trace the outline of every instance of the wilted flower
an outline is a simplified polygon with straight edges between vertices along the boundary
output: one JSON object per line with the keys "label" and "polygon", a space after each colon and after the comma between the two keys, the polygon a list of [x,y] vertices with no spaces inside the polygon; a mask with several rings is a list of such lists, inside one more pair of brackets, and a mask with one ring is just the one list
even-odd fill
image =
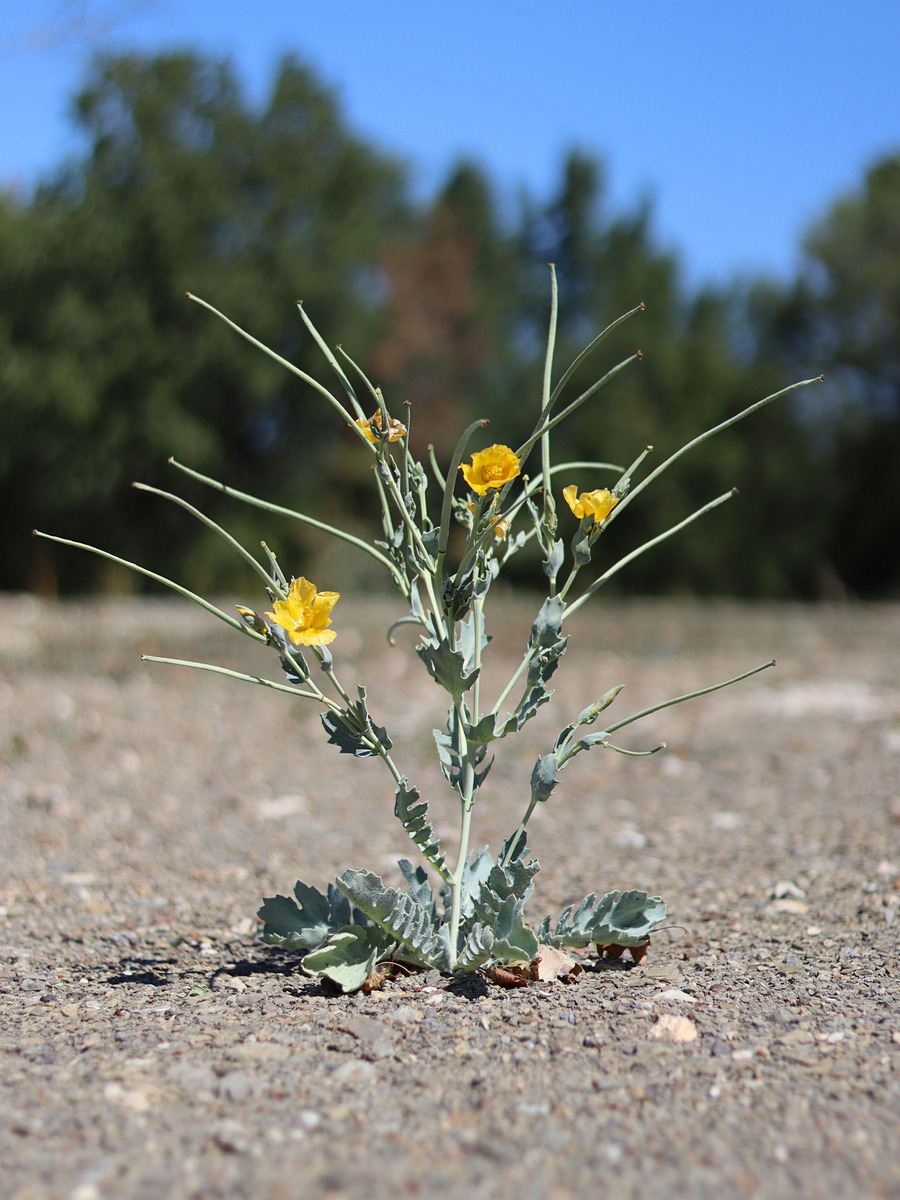
{"label": "wilted flower", "polygon": [[293,579],[286,600],[274,601],[274,612],[269,612],[265,615],[284,629],[293,644],[299,646],[325,645],[335,639],[336,633],[326,627],[332,624],[329,614],[339,598],[339,592],[318,592],[313,584],[302,577]]}
{"label": "wilted flower", "polygon": [[609,490],[603,489],[577,494],[577,486],[573,484],[563,489],[563,496],[571,510],[579,520],[586,516],[591,516],[598,525],[603,523],[619,501]]}
{"label": "wilted flower", "polygon": [[[382,424],[381,411],[379,408],[370,419],[358,418],[356,423],[369,441],[374,443],[377,439],[376,432],[381,432]],[[388,433],[388,442],[397,442],[407,435],[407,429],[400,421],[394,418],[389,418]]]}
{"label": "wilted flower", "polygon": [[461,464],[460,468],[469,487],[479,495],[486,495],[489,489],[499,489],[520,474],[519,458],[508,446],[496,444],[473,454],[471,464]]}
{"label": "wilted flower", "polygon": [[237,610],[241,618],[246,625],[258,633],[266,633],[266,622],[253,610],[236,604]]}
{"label": "wilted flower", "polygon": [[[505,540],[509,533],[511,522],[510,518],[496,517],[491,524],[494,534],[495,540],[500,541]],[[468,501],[466,506],[469,512],[474,516],[475,510],[475,504]]]}

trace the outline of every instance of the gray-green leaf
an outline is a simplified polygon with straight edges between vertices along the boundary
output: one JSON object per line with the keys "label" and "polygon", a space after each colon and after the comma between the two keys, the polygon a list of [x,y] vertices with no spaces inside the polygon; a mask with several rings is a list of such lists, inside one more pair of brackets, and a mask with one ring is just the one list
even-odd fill
{"label": "gray-green leaf", "polygon": [[480,672],[476,670],[466,673],[466,665],[464,656],[450,647],[449,641],[445,638],[436,645],[426,643],[417,646],[416,651],[437,683],[453,696],[455,701],[459,701],[464,693],[473,685]]}
{"label": "gray-green leaf", "polygon": [[297,900],[279,895],[265,899],[257,915],[264,921],[263,940],[287,950],[311,950],[316,948],[338,929],[351,924],[365,925],[366,920],[362,913],[352,909],[345,896],[333,885],[328,885],[327,896],[297,880],[294,891]]}
{"label": "gray-green leaf", "polygon": [[537,802],[546,802],[556,785],[556,778],[558,767],[557,756],[554,752],[538,758],[533,769],[531,779],[531,798]]}
{"label": "gray-green leaf", "polygon": [[302,965],[304,970],[316,977],[329,979],[346,993],[358,991],[364,984],[381,958],[388,957],[394,944],[393,940],[379,928],[371,926],[364,927],[350,926],[335,933],[318,949],[305,956]]}
{"label": "gray-green leaf", "polygon": [[449,969],[445,947],[435,935],[433,910],[419,904],[408,894],[384,885],[380,877],[371,872],[347,870],[337,880],[338,885],[351,902],[373,922],[400,943],[399,957],[416,965],[443,970]]}
{"label": "gray-green leaf", "polygon": [[421,798],[417,788],[407,788],[407,779],[402,777],[396,788],[394,814],[398,818],[411,839],[425,858],[444,879],[447,875],[444,857],[431,824],[427,819],[428,806]]}

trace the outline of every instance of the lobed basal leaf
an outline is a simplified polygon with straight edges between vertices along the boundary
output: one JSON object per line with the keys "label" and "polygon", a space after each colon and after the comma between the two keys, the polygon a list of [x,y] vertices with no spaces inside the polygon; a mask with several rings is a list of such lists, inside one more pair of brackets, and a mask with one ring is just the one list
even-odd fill
{"label": "lobed basal leaf", "polygon": [[348,926],[332,934],[322,946],[305,956],[302,963],[303,969],[313,976],[328,979],[346,993],[358,991],[364,985],[379,961],[389,956],[395,943],[391,937],[376,926]]}
{"label": "lobed basal leaf", "polygon": [[329,883],[326,895],[298,880],[293,891],[296,899],[279,895],[265,899],[257,914],[264,922],[263,941],[287,950],[311,950],[317,948],[333,933],[348,925],[366,925],[366,917],[359,911],[352,908],[348,900],[338,888]]}
{"label": "lobed basal leaf", "polygon": [[[464,920],[473,917],[475,910],[475,903],[482,885],[487,879],[494,866],[494,860],[485,846],[469,856],[463,870],[460,889],[460,908],[461,916]],[[448,912],[450,899],[449,889],[445,888],[443,895]]]}
{"label": "lobed basal leaf", "polygon": [[539,940],[557,947],[583,948],[593,943],[601,947],[611,945],[630,947],[645,945],[652,931],[666,917],[666,904],[661,898],[649,896],[645,891],[632,890],[624,892],[607,892],[594,907],[595,895],[591,893],[575,906],[566,909],[552,929],[549,917],[545,918],[537,932]]}
{"label": "lobed basal leaf", "polygon": [[523,918],[524,906],[533,889],[533,879],[539,870],[539,864],[535,859],[528,863],[518,859],[505,867],[494,865],[480,884],[472,905],[477,917],[491,929],[493,940],[492,958],[505,962],[531,962],[538,952],[539,940]]}
{"label": "lobed basal leaf", "polygon": [[384,885],[380,877],[366,870],[347,870],[337,879],[337,884],[351,902],[373,922],[399,943],[398,957],[415,965],[446,971],[450,969],[451,963],[446,942],[438,936],[435,926],[436,918],[433,905],[429,907],[419,903],[409,894]]}
{"label": "lobed basal leaf", "polygon": [[[505,963],[515,962],[531,963],[538,953],[539,941],[533,930],[523,921],[524,902],[510,895],[496,911],[489,915],[486,911],[478,913],[489,918],[490,926],[493,936],[492,958]],[[476,904],[477,912],[480,907]]]}
{"label": "lobed basal leaf", "polygon": [[659,897],[650,897],[645,891],[631,890],[620,893],[608,893],[602,898],[594,912],[591,924],[591,940],[599,946],[610,945],[636,946],[645,943],[654,928],[665,919],[667,908],[665,902]]}
{"label": "lobed basal leaf", "polygon": [[482,923],[474,923],[469,929],[464,943],[457,957],[456,968],[458,972],[466,972],[473,971],[490,963],[494,956],[494,938],[491,929]]}
{"label": "lobed basal leaf", "polygon": [[437,923],[437,912],[434,897],[427,873],[422,866],[415,866],[406,858],[398,860],[398,865],[407,882],[407,893],[416,904],[425,909],[430,913],[433,925]]}

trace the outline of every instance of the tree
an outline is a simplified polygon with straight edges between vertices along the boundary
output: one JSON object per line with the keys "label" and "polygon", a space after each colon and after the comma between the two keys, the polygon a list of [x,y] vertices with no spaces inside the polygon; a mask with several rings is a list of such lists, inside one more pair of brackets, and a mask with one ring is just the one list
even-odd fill
{"label": "tree", "polygon": [[448,456],[465,424],[496,403],[496,396],[510,386],[510,368],[516,357],[511,333],[520,308],[522,264],[512,237],[501,226],[495,197],[486,177],[476,165],[458,162],[435,199],[385,251],[382,257],[387,299],[385,333],[372,354],[373,369],[397,411],[402,403],[410,403],[411,437],[415,452],[421,454],[430,441],[441,455]]}
{"label": "tree", "polygon": [[836,583],[862,596],[900,595],[900,559],[896,552],[897,531],[900,526],[900,293],[900,155],[881,160],[868,171],[861,189],[836,201],[805,238],[805,260],[799,280],[787,290],[758,289],[753,299],[759,353],[793,371],[812,362],[826,374],[826,390],[820,402],[803,407],[807,435],[820,457],[825,483],[816,499],[827,515],[828,531],[824,544],[827,570]]}
{"label": "tree", "polygon": [[[293,305],[300,298],[326,336],[345,339],[363,359],[378,329],[372,274],[378,248],[405,222],[404,172],[347,131],[332,97],[308,69],[287,58],[279,67],[268,103],[260,113],[247,107],[230,66],[184,53],[147,59],[132,55],[100,59],[74,107],[91,147],[86,157],[63,170],[22,207],[7,199],[0,207],[0,401],[6,437],[0,452],[0,498],[6,510],[28,515],[22,525],[4,525],[0,540],[0,586],[54,585],[40,550],[27,536],[26,522],[148,562],[194,579],[223,580],[214,544],[183,514],[125,489],[133,477],[170,487],[177,481],[164,462],[169,454],[236,485],[301,502],[321,494],[340,434],[304,385],[182,297],[187,289],[205,298],[282,355],[316,373],[322,362]],[[62,587],[85,586],[97,579],[95,559],[54,553]],[[200,501],[210,513],[224,509],[209,492]]]}
{"label": "tree", "polygon": [[[734,330],[741,316],[736,296],[725,290],[687,294],[677,258],[655,246],[649,204],[619,215],[607,214],[601,167],[587,156],[573,152],[565,163],[559,191],[549,204],[527,206],[518,235],[530,272],[527,311],[535,358],[515,392],[515,408],[508,413],[523,438],[536,407],[542,363],[537,353],[549,321],[547,261],[556,263],[560,298],[559,373],[595,334],[643,301],[647,310],[616,330],[572,380],[569,390],[573,399],[609,367],[641,348],[644,355],[558,429],[560,457],[609,461],[627,466],[648,443],[655,447],[647,470],[698,434],[783,386],[778,363],[741,358]],[[814,463],[790,405],[782,402],[702,445],[677,464],[630,509],[628,520],[613,524],[603,538],[609,561],[662,532],[734,485],[740,489],[741,512],[720,508],[688,532],[659,546],[620,575],[621,586],[631,591],[786,596],[812,592],[815,574],[809,548],[820,535],[818,513],[807,505],[805,486]],[[610,485],[617,476],[581,472],[558,483],[576,482],[583,490]],[[563,505],[561,530],[575,529]],[[526,390],[532,399],[525,405],[520,398]]]}

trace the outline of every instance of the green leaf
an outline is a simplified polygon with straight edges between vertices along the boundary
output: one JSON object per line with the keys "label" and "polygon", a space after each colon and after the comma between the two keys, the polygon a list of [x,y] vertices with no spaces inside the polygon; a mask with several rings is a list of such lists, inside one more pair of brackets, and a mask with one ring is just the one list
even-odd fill
{"label": "green leaf", "polygon": [[543,648],[529,660],[527,677],[528,687],[532,689],[540,687],[545,687],[557,668],[559,660],[566,649],[568,638],[562,638]]}
{"label": "green leaf", "polygon": [[447,579],[443,587],[441,597],[441,605],[447,617],[449,623],[454,623],[463,619],[470,610],[475,588],[475,573],[471,570],[460,580]]}
{"label": "green leaf", "polygon": [[548,800],[557,783],[557,772],[558,768],[557,755],[553,752],[538,758],[533,769],[531,779],[531,796],[534,801],[540,803]]}
{"label": "green leaf", "polygon": [[512,835],[504,841],[501,848],[498,862],[511,865],[523,858],[528,851],[527,842],[527,831],[521,824]]}
{"label": "green leaf", "polygon": [[474,662],[476,638],[477,631],[482,649],[490,642],[491,638],[486,634],[484,613],[483,609],[479,614],[473,611],[467,620],[460,623],[457,636],[458,651],[462,654],[466,670],[471,669]]}
{"label": "green leaf", "polygon": [[[463,758],[459,748],[459,727],[457,710],[454,706],[448,713],[448,732],[433,729],[433,736],[437,747],[441,771],[455,789],[463,794],[462,782]],[[475,743],[469,750],[469,762],[474,768],[482,763],[487,753],[487,745]],[[482,784],[493,763],[493,758],[481,772],[475,772],[473,784],[473,794]]]}
{"label": "green leaf", "polygon": [[269,634],[278,648],[280,662],[287,678],[290,683],[298,685],[307,681],[309,677],[309,670],[300,650],[292,645],[282,627],[273,623],[267,626]]}
{"label": "green leaf", "polygon": [[422,801],[418,789],[407,787],[407,780],[404,776],[398,784],[395,793],[394,814],[400,821],[410,838],[425,858],[434,868],[443,879],[447,878],[444,856],[431,824],[427,819],[428,808],[426,802]]}
{"label": "green leaf", "polygon": [[349,702],[347,707],[337,712],[331,711],[320,715],[321,722],[329,735],[329,743],[338,745],[340,753],[350,753],[358,757],[370,757],[377,753],[370,743],[376,742],[386,751],[390,750],[392,743],[384,727],[379,726],[374,723],[368,711],[366,689],[360,685],[357,689],[359,699],[355,702]]}
{"label": "green leaf", "polygon": [[352,909],[345,896],[330,883],[326,896],[298,880],[293,891],[297,900],[279,895],[265,899],[257,915],[264,921],[263,940],[287,950],[311,950],[317,948],[335,931],[350,924],[365,925],[366,919],[362,913]]}
{"label": "green leaf", "polygon": [[379,960],[389,957],[394,943],[390,936],[374,926],[350,926],[334,933],[321,947],[305,956],[302,965],[304,970],[315,977],[328,979],[346,993],[358,991],[365,983]]}
{"label": "green leaf", "polygon": [[557,596],[552,596],[545,600],[533,623],[529,642],[530,646],[550,647],[561,640],[562,616],[564,609],[564,602]]}
{"label": "green leaf", "polygon": [[549,579],[554,580],[558,574],[563,564],[564,558],[564,546],[562,540],[558,540],[553,543],[549,554],[542,564],[544,573]]}
{"label": "green leaf", "polygon": [[539,948],[539,942],[533,930],[525,924],[522,918],[523,902],[510,896],[502,905],[490,924],[493,935],[492,957],[504,962],[531,963],[536,956]]}
{"label": "green leaf", "polygon": [[601,899],[592,917],[590,928],[592,940],[599,945],[615,944],[628,946],[643,944],[649,936],[653,928],[665,919],[667,909],[664,901],[659,897],[651,897],[644,891],[632,890],[621,893],[609,893]]}
{"label": "green leaf", "polygon": [[555,946],[584,947],[592,943],[602,946],[607,945],[636,946],[644,944],[652,931],[666,916],[666,904],[658,897],[650,897],[646,892],[645,891],[608,892],[593,908],[595,897],[593,893],[584,898],[576,908],[568,907],[551,930],[549,917],[544,920],[538,930],[540,940]]}
{"label": "green leaf", "polygon": [[596,745],[608,745],[610,735],[605,732],[599,732],[597,733],[589,734],[579,739],[577,743],[576,752],[582,750],[589,749]]}
{"label": "green leaf", "polygon": [[471,917],[475,910],[474,904],[483,883],[487,880],[494,865],[494,861],[487,847],[486,845],[469,856],[463,870],[460,893],[461,897],[461,914],[463,918]]}
{"label": "green leaf", "polygon": [[265,898],[256,915],[264,921],[263,940],[267,943],[280,946],[287,950],[311,949],[321,943],[321,938],[308,941],[305,935],[309,925],[303,920],[299,908],[291,898],[279,894],[272,897]]}
{"label": "green leaf", "polygon": [[[541,680],[537,685],[527,689],[514,714],[505,721],[500,732],[495,736],[502,737],[509,733],[519,731],[530,718],[536,713],[539,708],[550,700],[553,694],[552,690],[545,687]],[[529,669],[529,677],[531,674],[531,663]]]}
{"label": "green leaf", "polygon": [[347,870],[337,879],[337,884],[351,902],[373,922],[400,943],[398,956],[417,965],[442,970],[450,969],[445,946],[435,935],[433,911],[418,903],[408,894],[384,885],[380,877],[371,872]]}
{"label": "green leaf", "polygon": [[544,704],[548,702],[553,693],[547,686],[567,645],[568,638],[561,636],[561,616],[564,606],[558,596],[547,598],[534,621],[529,640],[529,655],[525,690],[513,714],[506,719],[494,736],[501,737],[521,729],[525,723]]}
{"label": "green leaf", "polygon": [[494,938],[491,929],[486,925],[476,922],[468,928],[463,946],[457,957],[456,968],[457,972],[466,972],[473,971],[489,963],[494,956],[493,952]]}
{"label": "green leaf", "polygon": [[407,893],[417,905],[430,911],[433,925],[437,922],[437,917],[434,897],[427,873],[421,866],[415,866],[407,859],[403,858],[398,861],[398,865],[407,882]]}
{"label": "green leaf", "polygon": [[374,756],[375,752],[363,740],[364,735],[356,726],[355,722],[344,713],[335,713],[330,711],[320,714],[322,724],[328,734],[328,743],[338,745],[340,753],[349,753],[361,758]]}
{"label": "green leaf", "polygon": [[551,930],[550,918],[546,917],[536,933],[540,941],[557,947],[566,946],[577,948],[589,945],[592,940],[589,927],[593,913],[593,908],[596,898],[595,893],[589,893],[576,907],[572,905],[568,906],[557,921],[555,928]]}
{"label": "green leaf", "polygon": [[591,540],[590,536],[593,531],[593,519],[582,519],[582,520],[572,539],[571,546],[573,564],[577,569],[586,565],[591,561]]}
{"label": "green leaf", "polygon": [[492,714],[487,714],[476,725],[465,725],[466,740],[470,744],[484,745],[501,736],[506,732],[506,723],[501,732],[497,733],[497,718]]}
{"label": "green leaf", "polygon": [[532,879],[540,869],[537,860],[526,864],[520,858],[507,867],[493,866],[487,876],[480,884],[477,896],[472,904],[478,918],[491,929],[493,940],[493,957],[504,962],[531,962],[538,951],[538,942],[533,931],[525,924],[523,917],[524,905],[532,890]]}
{"label": "green leaf", "polygon": [[479,674],[477,670],[466,673],[466,663],[464,655],[452,649],[448,641],[445,637],[437,645],[425,643],[416,647],[416,652],[425,664],[432,678],[458,702],[466,691],[472,686]]}

